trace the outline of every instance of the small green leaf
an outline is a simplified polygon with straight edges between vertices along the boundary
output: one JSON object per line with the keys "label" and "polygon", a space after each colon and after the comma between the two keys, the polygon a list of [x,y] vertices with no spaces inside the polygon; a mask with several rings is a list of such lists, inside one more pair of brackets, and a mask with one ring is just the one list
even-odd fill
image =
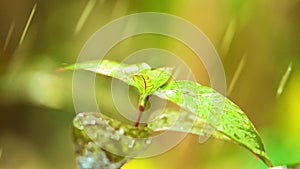
{"label": "small green leaf", "polygon": [[160,87],[166,83],[170,78],[172,69],[170,68],[157,68],[159,69],[148,70],[144,70],[136,75],[134,77],[135,85],[134,85],[138,90],[140,94],[139,103],[139,109],[143,110],[148,100],[148,96],[152,94]]}
{"label": "small green leaf", "polygon": [[267,165],[271,165],[266,155],[264,147],[262,141],[253,125],[244,112],[236,105],[228,99],[211,88],[201,85],[195,82],[187,81],[172,81],[161,88],[154,94],[160,97],[171,101],[178,105],[182,108],[186,110],[196,114],[198,118],[204,121],[214,128],[217,132],[226,135],[230,140],[243,146],[251,151],[264,161]]}
{"label": "small green leaf", "polygon": [[171,68],[168,68],[164,69],[160,68],[158,69],[148,70],[144,70],[136,75],[134,77],[134,81],[136,82],[136,86],[141,94],[151,95],[149,94],[151,94],[168,81],[171,76]]}

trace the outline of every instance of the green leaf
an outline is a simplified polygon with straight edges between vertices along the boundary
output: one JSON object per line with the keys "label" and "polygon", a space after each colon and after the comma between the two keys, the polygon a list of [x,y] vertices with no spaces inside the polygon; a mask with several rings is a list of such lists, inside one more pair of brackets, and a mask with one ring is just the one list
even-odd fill
{"label": "green leaf", "polygon": [[151,94],[168,81],[171,76],[171,70],[173,69],[168,68],[164,69],[160,68],[158,69],[148,70],[144,70],[134,76],[134,81],[136,82],[136,86],[141,94],[145,94],[149,95]]}
{"label": "green leaf", "polygon": [[136,75],[141,72],[145,70],[149,70],[151,69],[149,65],[145,63],[135,64],[130,65],[128,64],[120,64],[120,63],[108,60],[103,60],[101,61],[91,61],[73,64],[66,67],[63,69],[70,70],[84,70],[111,77],[121,80],[128,84],[132,86],[137,87],[136,83],[133,78]]}
{"label": "green leaf", "polygon": [[[172,81],[155,92],[155,95],[173,102],[178,105],[182,108],[186,110],[196,114],[200,119],[214,128],[218,133],[222,133],[232,141],[241,145],[248,149],[255,154],[261,159],[268,165],[272,165],[266,155],[264,147],[261,139],[253,125],[246,115],[238,106],[228,99],[211,88],[201,85],[195,82],[187,81]],[[195,134],[202,134],[204,133],[195,132]],[[201,128],[201,125],[198,126]]]}
{"label": "green leaf", "polygon": [[137,88],[141,95],[149,95],[151,94],[168,81],[171,76],[172,68],[160,68],[151,70],[151,68],[148,64],[144,63],[134,64],[120,64],[120,63],[108,60],[103,60],[101,61],[91,61],[80,63],[73,64],[66,67],[63,69],[70,70],[84,70],[111,77],[121,80],[128,84]]}
{"label": "green leaf", "polygon": [[143,110],[148,100],[148,96],[152,94],[160,87],[166,83],[170,78],[172,69],[170,68],[157,68],[159,69],[148,70],[144,70],[136,75],[134,77],[135,85],[133,86],[137,87],[138,90],[140,94],[139,105],[140,106],[141,106]]}
{"label": "green leaf", "polygon": [[[88,169],[92,168],[103,169],[113,169],[120,168],[126,161],[135,156],[146,148],[149,143],[150,143],[147,138],[153,131],[145,127],[135,127],[128,125],[123,124],[119,121],[110,118],[99,113],[94,112],[78,113],[73,122],[73,142],[75,146],[75,149],[77,165],[79,169]],[[138,138],[146,138],[144,139],[136,139]]]}

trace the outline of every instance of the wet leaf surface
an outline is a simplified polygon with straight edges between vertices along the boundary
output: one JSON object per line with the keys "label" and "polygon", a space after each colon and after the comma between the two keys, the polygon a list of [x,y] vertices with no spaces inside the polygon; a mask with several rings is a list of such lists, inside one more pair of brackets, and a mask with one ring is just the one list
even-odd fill
{"label": "wet leaf surface", "polygon": [[150,129],[142,127],[134,127],[129,125],[125,125],[120,122],[116,120],[111,119],[99,113],[92,112],[90,113],[80,113],[74,118],[73,123],[73,141],[75,148],[77,167],[80,169],[116,169],[121,167],[128,160],[136,156],[147,147],[150,142],[147,137],[153,132]]}
{"label": "wet leaf surface", "polygon": [[[262,141],[255,128],[249,119],[246,115],[238,106],[228,99],[222,95],[211,88],[201,85],[195,82],[189,81],[172,81],[155,92],[157,96],[175,103],[182,108],[195,114],[199,118],[206,123],[213,127],[216,131],[212,130],[204,132],[207,134],[222,133],[232,141],[243,146],[255,154],[261,159],[268,165],[272,165],[271,164],[266,154]],[[204,134],[200,132],[195,134]],[[196,120],[196,124],[198,123]]]}
{"label": "wet leaf surface", "polygon": [[[84,70],[89,71],[119,79],[132,86],[136,87],[140,94],[140,98],[139,105],[144,107],[147,101],[147,97],[152,94],[164,99],[168,100],[176,104],[186,111],[193,113],[195,117],[191,118],[191,116],[183,114],[181,115],[181,127],[169,126],[174,119],[173,117],[175,112],[166,111],[158,121],[149,124],[150,128],[155,131],[166,129],[170,129],[176,131],[181,131],[199,135],[201,140],[205,140],[212,135],[217,138],[225,140],[229,140],[233,142],[241,145],[252,152],[257,156],[270,167],[271,163],[267,156],[261,139],[252,123],[246,115],[237,105],[213,89],[191,81],[170,81],[172,68],[162,68],[152,69],[148,64],[144,63],[130,65],[117,63],[113,61],[104,60],[100,62],[96,61],[74,64],[64,68],[68,70]],[[131,142],[128,133],[124,135],[117,134],[114,141],[118,144],[119,139],[122,138],[123,144],[116,147],[116,144],[108,144],[112,141],[110,135],[120,132],[119,128],[121,128],[138,132],[130,136],[137,137],[140,130],[133,130],[131,126],[124,127],[120,122],[115,128],[110,126],[110,128],[103,129],[108,124],[103,121],[103,117],[96,114],[86,116],[76,116],[81,122],[85,122],[89,119],[87,124],[83,123],[82,124],[86,133],[96,144],[109,146],[110,151],[125,156],[135,149],[127,149]],[[109,125],[115,125],[116,121],[111,120],[105,119],[110,121]],[[188,128],[192,130],[185,131]]]}

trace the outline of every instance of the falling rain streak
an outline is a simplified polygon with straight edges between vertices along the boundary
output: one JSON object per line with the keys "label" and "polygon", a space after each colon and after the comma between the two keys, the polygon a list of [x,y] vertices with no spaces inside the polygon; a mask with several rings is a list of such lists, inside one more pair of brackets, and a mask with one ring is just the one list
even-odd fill
{"label": "falling rain streak", "polygon": [[245,64],[246,56],[247,55],[244,55],[241,60],[237,68],[236,72],[235,72],[232,80],[229,86],[228,90],[228,94],[230,94],[232,92],[234,85],[235,87],[236,82],[242,71]]}
{"label": "falling rain streak", "polygon": [[224,57],[225,56],[227,55],[231,44],[234,36],[235,35],[236,25],[236,20],[233,18],[228,25],[228,26],[224,35],[223,38],[221,45],[221,53]]}
{"label": "falling rain streak", "polygon": [[14,30],[15,26],[15,22],[13,21],[9,28],[8,34],[7,34],[4,45],[3,50],[4,51],[5,51],[8,45],[11,38],[11,36]]}
{"label": "falling rain streak", "polygon": [[282,77],[279,84],[277,91],[277,96],[280,96],[282,93],[286,85],[288,79],[289,79],[292,69],[292,62],[290,62],[290,64],[288,66],[286,71]]}
{"label": "falling rain streak", "polygon": [[89,0],[82,13],[77,23],[74,31],[74,35],[77,35],[79,33],[87,19],[90,14],[92,10],[95,6],[96,2],[96,0]]}
{"label": "falling rain streak", "polygon": [[25,26],[23,31],[18,45],[20,46],[23,42],[26,35],[31,22],[36,10],[37,4],[38,3],[35,3],[32,9],[28,19]]}

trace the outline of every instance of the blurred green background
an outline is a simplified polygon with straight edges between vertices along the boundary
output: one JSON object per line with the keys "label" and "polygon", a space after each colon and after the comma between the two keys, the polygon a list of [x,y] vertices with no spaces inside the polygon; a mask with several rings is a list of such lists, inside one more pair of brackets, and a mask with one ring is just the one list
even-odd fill
{"label": "blurred green background", "polygon": [[[57,68],[75,62],[81,48],[90,36],[105,24],[119,17],[133,13],[150,11],[168,13],[183,17],[194,24],[205,33],[215,46],[224,65],[228,86],[232,86],[227,96],[244,110],[257,128],[266,146],[267,152],[274,164],[287,164],[300,163],[300,85],[300,0],[280,0],[169,0],[162,1],[118,0],[36,1],[0,0],[0,7],[0,142],[0,169],[38,169],[75,168],[75,161],[71,141],[71,122],[75,114],[72,101],[72,72],[55,72]],[[132,160],[123,169],[134,169],[138,168],[149,169],[194,169],[198,168],[211,169],[240,169],[267,168],[247,150],[236,145],[212,139],[203,144],[198,144],[198,138],[194,136],[188,136],[185,140],[173,149],[161,155],[152,158]],[[162,48],[172,52],[181,57],[187,63],[194,73],[198,82],[209,85],[209,80],[201,62],[197,60],[194,53],[178,41],[154,35],[145,35],[130,38],[116,45],[108,54],[106,58],[120,61],[131,53],[140,49],[149,48]],[[108,98],[106,102],[101,101],[99,105],[104,107],[104,111],[115,111],[108,88],[109,78],[100,77],[105,85],[98,85],[99,90],[103,91],[102,98]],[[281,95],[276,94],[279,84],[290,63],[292,68],[285,84]]]}

